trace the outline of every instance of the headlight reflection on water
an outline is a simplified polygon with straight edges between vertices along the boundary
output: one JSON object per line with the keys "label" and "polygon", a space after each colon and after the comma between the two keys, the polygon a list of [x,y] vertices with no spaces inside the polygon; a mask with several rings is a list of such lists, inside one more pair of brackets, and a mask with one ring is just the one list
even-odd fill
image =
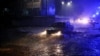
{"label": "headlight reflection on water", "polygon": [[55,47],[55,52],[54,53],[58,56],[63,56],[63,52],[62,47],[60,44],[57,44]]}

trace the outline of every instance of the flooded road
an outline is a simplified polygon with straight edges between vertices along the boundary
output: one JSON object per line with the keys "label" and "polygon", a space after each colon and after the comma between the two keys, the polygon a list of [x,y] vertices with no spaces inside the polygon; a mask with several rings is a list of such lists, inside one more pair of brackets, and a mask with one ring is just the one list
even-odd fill
{"label": "flooded road", "polygon": [[13,41],[8,42],[3,44],[1,44],[0,49],[0,56],[100,56],[100,37],[94,37],[90,35],[84,34],[79,34],[75,35],[75,34],[71,36],[66,35],[68,34],[64,34],[61,36],[51,36],[41,35],[30,33],[32,34],[26,34],[25,36],[21,37],[20,38]]}

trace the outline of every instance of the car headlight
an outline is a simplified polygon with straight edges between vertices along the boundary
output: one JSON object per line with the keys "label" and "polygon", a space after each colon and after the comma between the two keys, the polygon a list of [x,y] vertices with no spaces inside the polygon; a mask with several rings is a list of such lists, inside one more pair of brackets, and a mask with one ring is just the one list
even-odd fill
{"label": "car headlight", "polygon": [[46,35],[47,34],[46,30],[40,33],[38,34],[41,35]]}
{"label": "car headlight", "polygon": [[91,22],[90,18],[86,17],[87,18],[80,18],[76,20],[76,23],[86,25],[90,24],[90,20]]}
{"label": "car headlight", "polygon": [[61,36],[62,35],[61,31],[59,31],[56,33],[51,34],[51,36]]}

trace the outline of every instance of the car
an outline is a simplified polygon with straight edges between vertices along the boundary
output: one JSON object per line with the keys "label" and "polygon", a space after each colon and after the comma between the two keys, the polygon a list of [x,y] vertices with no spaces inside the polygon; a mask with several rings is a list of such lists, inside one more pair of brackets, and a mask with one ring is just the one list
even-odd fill
{"label": "car", "polygon": [[74,27],[68,22],[57,22],[55,23],[54,23],[50,26],[49,27],[46,31],[47,33],[47,35],[55,35],[53,34],[58,35],[65,34],[69,34],[73,31]]}

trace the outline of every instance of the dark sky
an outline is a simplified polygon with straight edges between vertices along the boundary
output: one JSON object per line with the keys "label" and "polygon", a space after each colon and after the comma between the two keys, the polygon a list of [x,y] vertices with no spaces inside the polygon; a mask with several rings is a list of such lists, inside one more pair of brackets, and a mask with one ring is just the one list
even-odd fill
{"label": "dark sky", "polygon": [[[14,9],[18,8],[17,9],[23,8],[24,3],[23,2],[22,4],[23,0],[0,0],[0,5],[1,3],[0,7],[3,8],[7,8],[5,7],[12,8],[16,8]],[[90,7],[94,7],[96,4],[96,6],[100,4],[100,0],[71,0],[77,4],[82,4],[82,6],[84,6],[86,8],[90,6]],[[57,1],[59,0],[54,0]],[[67,1],[69,0],[65,0]]]}

